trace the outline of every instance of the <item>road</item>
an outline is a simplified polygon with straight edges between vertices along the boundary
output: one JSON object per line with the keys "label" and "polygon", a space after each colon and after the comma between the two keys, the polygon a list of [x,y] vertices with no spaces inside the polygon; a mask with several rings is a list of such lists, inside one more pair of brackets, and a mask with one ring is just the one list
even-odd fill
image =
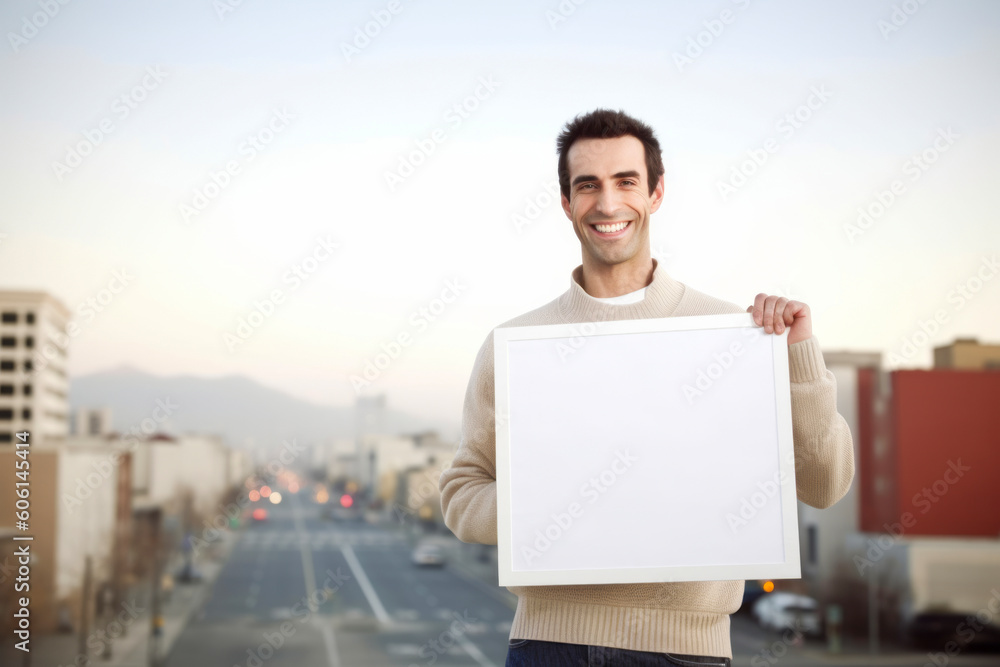
{"label": "road", "polygon": [[216,581],[212,597],[176,642],[166,663],[171,667],[206,665],[253,667],[315,666],[326,667],[437,665],[503,665],[513,609],[500,590],[462,576],[456,568],[420,568],[409,562],[412,547],[404,532],[371,525],[360,521],[332,521],[321,518],[318,506],[293,496],[270,510],[269,520],[249,526],[241,536],[230,559]]}
{"label": "road", "polygon": [[[232,554],[217,578],[210,598],[178,637],[167,660],[167,667],[338,667],[503,666],[513,613],[512,596],[496,585],[495,570],[480,564],[478,571],[453,559],[443,568],[422,568],[411,564],[412,541],[400,526],[379,526],[356,520],[322,519],[319,507],[303,496],[292,496],[270,509],[269,520],[248,526],[240,535]],[[745,614],[732,616],[731,636],[735,665],[796,667],[810,665],[934,665],[927,653],[893,653],[871,658],[859,650],[852,655],[830,656],[819,641],[791,645],[778,634],[761,631]],[[997,656],[968,653],[948,659],[948,665],[994,665]]]}

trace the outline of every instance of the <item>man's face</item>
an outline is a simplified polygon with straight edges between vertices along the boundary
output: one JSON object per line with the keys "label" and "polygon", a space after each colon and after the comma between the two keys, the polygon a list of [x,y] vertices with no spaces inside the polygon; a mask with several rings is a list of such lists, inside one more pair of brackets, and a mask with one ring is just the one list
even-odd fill
{"label": "man's face", "polygon": [[650,194],[643,144],[632,135],[608,139],[580,139],[573,143],[567,154],[570,188],[570,198],[562,197],[563,208],[581,242],[585,265],[608,266],[634,261],[640,262],[649,257],[649,216],[659,208],[663,195],[663,178],[659,178],[654,193]]}

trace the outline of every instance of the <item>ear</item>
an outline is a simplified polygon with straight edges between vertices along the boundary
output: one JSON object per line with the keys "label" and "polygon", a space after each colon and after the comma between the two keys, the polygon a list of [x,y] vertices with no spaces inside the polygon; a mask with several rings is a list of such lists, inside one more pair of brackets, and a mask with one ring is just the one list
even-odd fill
{"label": "ear", "polygon": [[569,199],[565,195],[561,195],[561,202],[563,210],[567,218],[572,219],[570,204]]}
{"label": "ear", "polygon": [[650,207],[651,213],[657,211],[661,204],[663,199],[665,186],[664,181],[664,177],[662,174],[658,180],[657,184],[651,196]]}

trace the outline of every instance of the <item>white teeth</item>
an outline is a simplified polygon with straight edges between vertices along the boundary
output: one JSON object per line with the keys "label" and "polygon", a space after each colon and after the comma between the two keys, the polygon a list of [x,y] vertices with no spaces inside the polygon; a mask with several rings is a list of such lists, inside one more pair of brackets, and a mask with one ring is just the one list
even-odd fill
{"label": "white teeth", "polygon": [[609,225],[594,225],[598,232],[605,233],[613,233],[622,230],[630,223],[626,222],[622,222]]}

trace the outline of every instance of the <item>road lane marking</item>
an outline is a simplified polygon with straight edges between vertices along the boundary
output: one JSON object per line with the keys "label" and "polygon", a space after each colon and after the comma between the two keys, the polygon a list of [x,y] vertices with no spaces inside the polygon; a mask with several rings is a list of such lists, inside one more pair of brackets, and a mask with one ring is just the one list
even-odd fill
{"label": "road lane marking", "polygon": [[[319,598],[315,596],[316,588],[314,566],[310,550],[306,541],[306,533],[301,514],[300,504],[293,494],[293,517],[297,533],[299,537],[299,548],[303,564],[305,585],[307,594],[307,601],[311,603]],[[316,616],[316,610],[309,608],[310,612],[314,614],[313,621],[319,628],[323,637],[329,667],[340,667],[340,661],[333,632],[329,623],[324,623]]]}
{"label": "road lane marking", "polygon": [[350,545],[343,545],[341,550],[349,567],[350,567],[372,609],[380,623],[387,624],[391,623],[391,618],[381,602]]}
{"label": "road lane marking", "polygon": [[340,667],[339,656],[337,650],[333,631],[329,623],[324,623],[318,618],[314,618],[314,622],[319,628],[322,634],[330,667]]}
{"label": "road lane marking", "polygon": [[487,658],[464,634],[457,633],[454,635],[462,647],[481,667],[496,667],[494,663]]}

